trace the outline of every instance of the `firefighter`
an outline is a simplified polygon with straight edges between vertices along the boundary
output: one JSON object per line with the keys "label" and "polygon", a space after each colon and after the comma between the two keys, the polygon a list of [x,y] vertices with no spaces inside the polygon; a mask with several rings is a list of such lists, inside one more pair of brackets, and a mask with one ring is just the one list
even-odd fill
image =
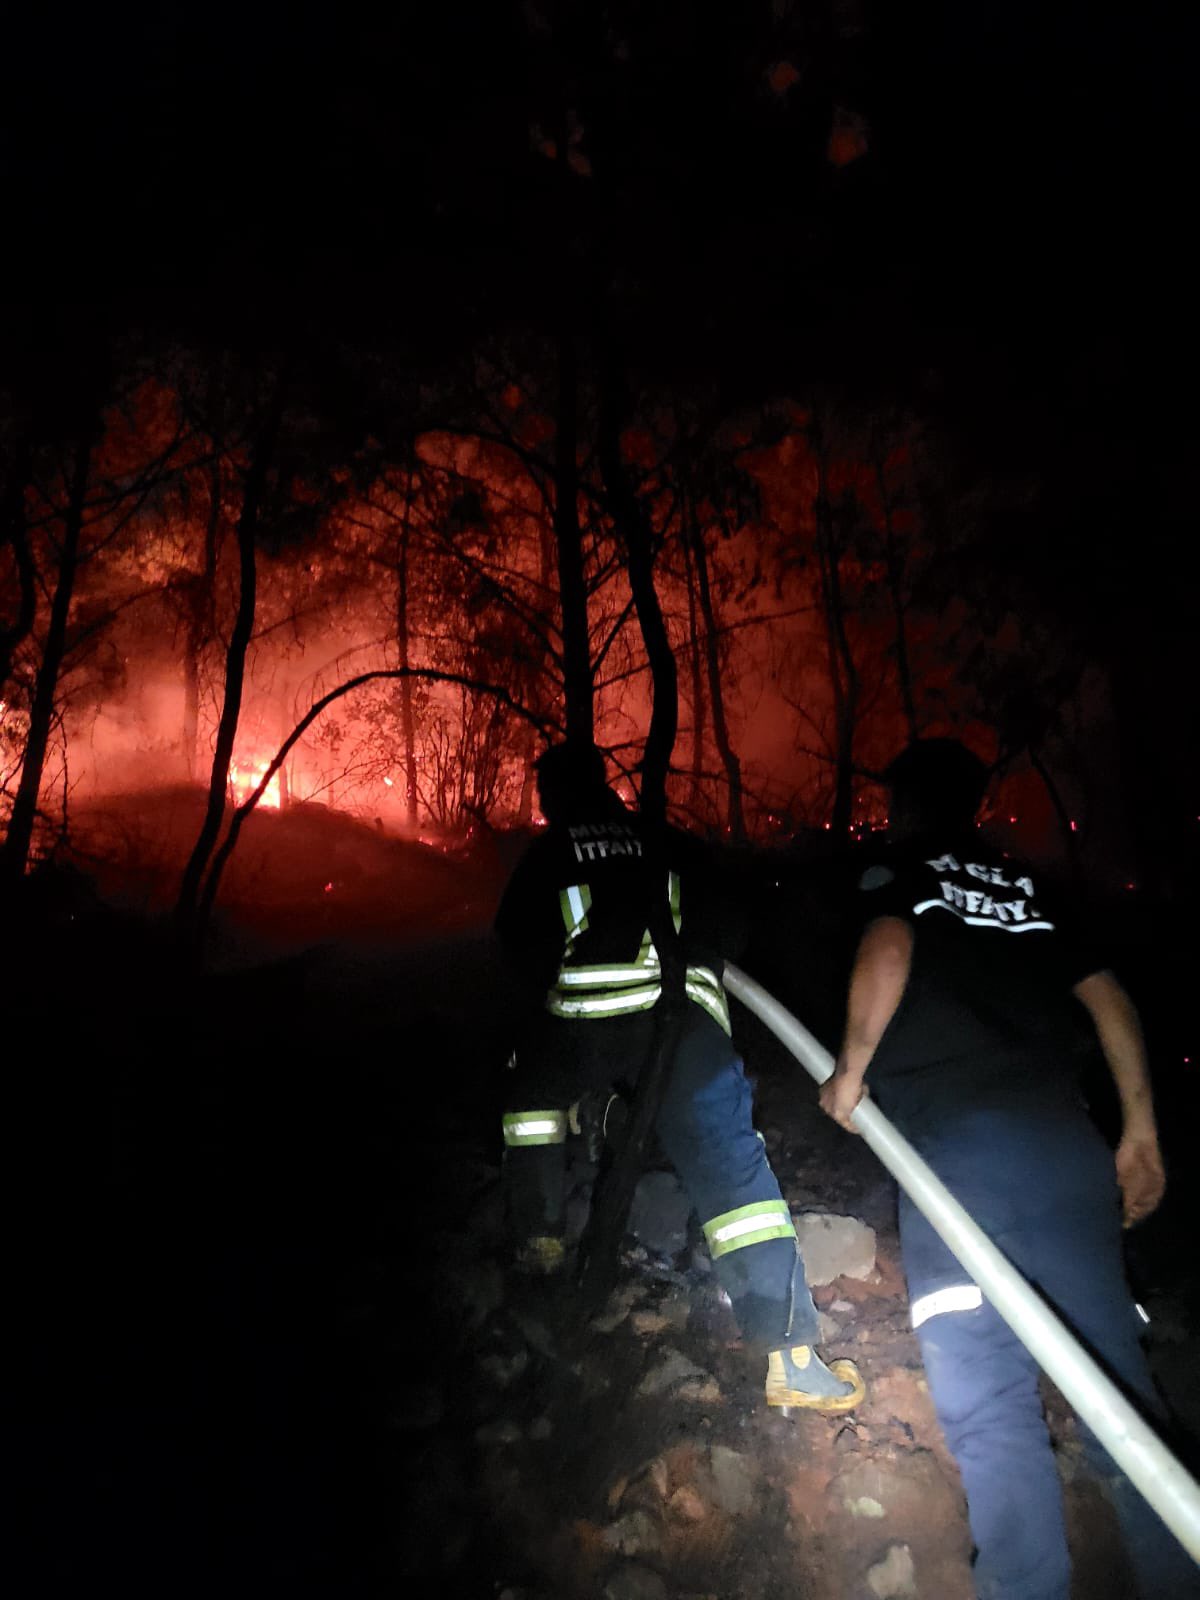
{"label": "firefighter", "polygon": [[864,1391],[853,1362],[825,1363],[815,1348],[818,1326],[791,1217],[752,1121],[751,1091],[732,1041],[728,1003],[721,979],[729,906],[717,889],[706,853],[695,839],[671,829],[653,843],[642,820],[623,805],[606,781],[603,757],[593,746],[557,745],[536,762],[540,806],[548,825],[519,864],[502,898],[495,929],[528,1002],[529,1023],[521,1032],[506,1086],[503,1126],[506,1186],[519,1268],[548,1275],[564,1268],[565,1146],[590,1096],[612,1117],[620,1092],[631,1093],[655,1040],[655,1008],[661,1000],[663,967],[650,927],[663,927],[686,963],[684,1016],[655,1127],[659,1143],[684,1184],[749,1351],[767,1360],[767,1404],[839,1412],[854,1408]]}
{"label": "firefighter", "polygon": [[[888,769],[891,858],[868,869],[861,881],[863,932],[850,982],[846,1030],[836,1069],[820,1094],[825,1111],[846,1128],[869,1080],[883,1108],[983,1228],[1146,1413],[1166,1422],[1139,1338],[1142,1324],[1124,1275],[1121,1231],[1152,1213],[1164,1193],[1165,1179],[1139,1022],[1130,998],[1066,923],[1031,869],[983,843],[973,826],[989,777],[981,761],[955,740],[927,740],[911,745]],[[975,1576],[980,1600],[1067,1600],[1071,1579],[1060,1488],[1039,1394],[1037,1364],[914,1205],[900,1194],[900,1234],[913,1318],[936,1411],[962,1476],[976,1553]],[[1197,1568],[1086,1428],[1084,1445],[1117,1510],[1138,1594],[1146,1600],[1198,1595]],[[1080,1070],[1096,1040],[1119,1093],[1124,1129],[1114,1158],[1083,1105]]]}

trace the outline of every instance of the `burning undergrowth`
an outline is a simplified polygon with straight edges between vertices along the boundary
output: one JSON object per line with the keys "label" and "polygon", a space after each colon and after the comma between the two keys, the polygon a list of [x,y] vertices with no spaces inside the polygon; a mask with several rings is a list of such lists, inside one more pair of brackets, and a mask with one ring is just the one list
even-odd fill
{"label": "burning undergrowth", "polygon": [[[378,819],[368,822],[313,801],[279,808],[258,808],[248,819],[223,878],[218,908],[222,925],[257,931],[291,945],[337,937],[386,938],[486,920],[513,856],[525,838],[472,833],[401,837]],[[198,786],[180,786],[116,795],[73,808],[69,843],[58,855],[87,874],[104,902],[155,920],[169,913],[203,816],[206,796]]]}

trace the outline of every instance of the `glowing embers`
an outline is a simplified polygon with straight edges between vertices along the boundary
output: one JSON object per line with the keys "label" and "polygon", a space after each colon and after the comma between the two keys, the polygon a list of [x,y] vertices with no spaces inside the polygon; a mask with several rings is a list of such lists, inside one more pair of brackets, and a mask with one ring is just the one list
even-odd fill
{"label": "glowing embers", "polygon": [[[230,795],[235,804],[239,805],[247,801],[257,788],[266,774],[269,764],[268,760],[235,760],[230,761],[229,780]],[[257,803],[261,807],[277,809],[281,807],[280,775],[276,771]]]}

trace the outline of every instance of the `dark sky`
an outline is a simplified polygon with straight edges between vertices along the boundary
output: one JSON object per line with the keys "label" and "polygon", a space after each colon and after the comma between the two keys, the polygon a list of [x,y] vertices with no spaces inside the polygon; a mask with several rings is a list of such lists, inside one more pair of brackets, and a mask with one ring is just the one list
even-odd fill
{"label": "dark sky", "polygon": [[[1191,29],[1165,4],[1137,9],[980,0],[969,6],[750,3],[734,6],[609,4],[610,32],[531,25],[532,6],[497,0],[485,5],[405,7],[377,20],[374,7],[216,4],[27,13],[7,52],[2,95],[7,293],[0,358],[17,379],[67,388],[85,368],[89,334],[126,328],[265,349],[331,340],[421,368],[500,328],[553,326],[563,313],[584,322],[595,281],[607,282],[632,363],[648,381],[718,382],[731,397],[749,400],[819,382],[916,405],[956,429],[964,461],[1045,480],[1045,515],[1069,550],[1115,536],[1133,514],[1177,533],[1190,509],[1193,92]],[[531,146],[531,128],[552,128],[562,105],[583,109],[582,154],[594,158],[595,178],[565,181]],[[867,119],[868,154],[839,169],[825,158],[835,105]],[[792,62],[797,81],[780,95],[766,77],[776,62]],[[545,3],[542,16],[596,15],[598,7]]]}
{"label": "dark sky", "polygon": [[[551,40],[502,3],[402,9],[389,20],[367,21],[375,7],[226,5],[38,13],[9,54],[4,106],[10,265],[22,295],[47,304],[179,323],[265,300],[332,325],[354,325],[348,291],[369,288],[373,315],[389,307],[400,330],[439,298],[471,318],[532,311],[550,290],[556,202],[529,146],[529,126],[549,122],[554,98],[604,107],[615,206],[614,255],[682,345],[711,345],[726,360],[734,329],[774,336],[791,360],[833,321],[841,337],[860,327],[883,353],[967,360],[1032,343],[1053,363],[1084,350],[1101,367],[1171,321],[1192,270],[1185,242],[1192,143],[1188,37],[1168,13],[986,1],[969,6],[608,7],[619,23],[611,38]],[[836,172],[821,160],[833,102],[861,111],[872,127],[867,159]],[[801,76],[783,97],[769,92],[761,74],[776,59],[793,60]],[[772,353],[760,349],[756,363],[774,378]]]}

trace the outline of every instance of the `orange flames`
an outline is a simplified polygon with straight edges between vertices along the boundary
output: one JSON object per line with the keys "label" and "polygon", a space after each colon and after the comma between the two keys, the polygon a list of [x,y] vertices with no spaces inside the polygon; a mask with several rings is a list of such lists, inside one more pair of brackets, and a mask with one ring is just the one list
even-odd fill
{"label": "orange flames", "polygon": [[[240,805],[246,801],[262,781],[270,764],[269,759],[230,760],[229,785],[233,803]],[[258,802],[259,807],[279,809],[281,805],[279,773],[275,772]]]}

